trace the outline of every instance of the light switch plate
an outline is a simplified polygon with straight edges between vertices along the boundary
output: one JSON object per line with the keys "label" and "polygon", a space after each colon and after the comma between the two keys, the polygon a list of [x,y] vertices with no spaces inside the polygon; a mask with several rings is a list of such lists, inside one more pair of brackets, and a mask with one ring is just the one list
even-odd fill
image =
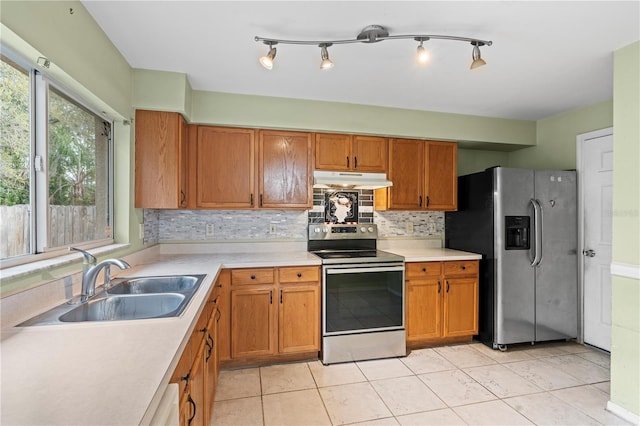
{"label": "light switch plate", "polygon": [[270,223],[269,228],[269,232],[271,235],[275,235],[277,232],[277,225],[274,223]]}
{"label": "light switch plate", "polygon": [[406,233],[411,234],[413,234],[414,230],[414,223],[411,221],[407,221],[406,224]]}

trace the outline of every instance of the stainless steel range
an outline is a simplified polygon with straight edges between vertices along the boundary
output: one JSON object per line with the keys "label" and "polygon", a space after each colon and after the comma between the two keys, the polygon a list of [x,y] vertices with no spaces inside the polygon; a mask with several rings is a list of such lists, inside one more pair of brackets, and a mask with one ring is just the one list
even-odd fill
{"label": "stainless steel range", "polygon": [[324,364],[402,356],[406,355],[404,268],[404,257],[377,250],[377,228],[375,224],[314,224],[309,226],[308,250],[322,259],[323,278],[322,283],[322,329],[323,341],[322,360]]}

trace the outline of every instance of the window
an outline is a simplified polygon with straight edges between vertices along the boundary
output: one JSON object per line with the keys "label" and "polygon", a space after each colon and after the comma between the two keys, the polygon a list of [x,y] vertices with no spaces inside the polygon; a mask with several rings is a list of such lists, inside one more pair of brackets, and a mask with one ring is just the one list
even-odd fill
{"label": "window", "polygon": [[0,201],[1,229],[0,256],[4,266],[33,260],[32,255],[63,249],[71,245],[96,245],[110,243],[112,238],[111,155],[111,124],[33,68],[21,66],[2,55],[0,74],[2,82],[0,92]]}

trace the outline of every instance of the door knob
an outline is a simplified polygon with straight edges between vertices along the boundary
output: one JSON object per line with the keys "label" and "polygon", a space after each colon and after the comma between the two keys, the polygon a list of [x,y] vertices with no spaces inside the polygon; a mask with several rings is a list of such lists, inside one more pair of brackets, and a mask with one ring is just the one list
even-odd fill
{"label": "door knob", "polygon": [[594,250],[590,249],[588,250],[583,250],[583,255],[587,257],[594,257],[596,256],[596,252]]}

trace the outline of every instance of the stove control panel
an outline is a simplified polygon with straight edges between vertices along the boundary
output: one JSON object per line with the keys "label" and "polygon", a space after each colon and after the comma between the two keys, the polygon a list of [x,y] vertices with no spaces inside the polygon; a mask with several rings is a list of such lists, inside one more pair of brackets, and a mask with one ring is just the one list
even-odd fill
{"label": "stove control panel", "polygon": [[309,227],[309,240],[340,239],[377,239],[377,224],[311,224]]}

